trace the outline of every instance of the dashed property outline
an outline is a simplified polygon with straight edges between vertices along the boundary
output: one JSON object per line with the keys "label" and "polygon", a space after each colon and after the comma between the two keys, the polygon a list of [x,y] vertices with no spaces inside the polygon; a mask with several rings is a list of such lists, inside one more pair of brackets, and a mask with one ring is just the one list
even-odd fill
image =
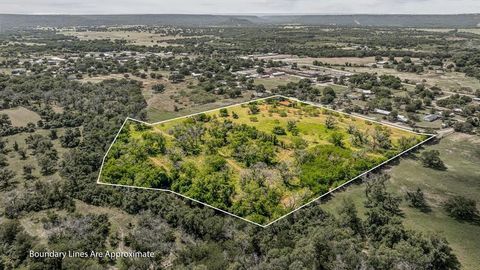
{"label": "dashed property outline", "polygon": [[[129,188],[167,192],[171,193],[190,200],[223,213],[234,217],[263,228],[266,228],[272,224],[306,207],[328,195],[373,171],[425,143],[436,137],[438,135],[413,131],[406,128],[389,123],[385,123],[360,116],[334,110],[312,102],[303,101],[296,98],[279,95],[274,95],[266,97],[247,101],[196,113],[184,116],[177,117],[157,122],[150,123],[129,117],[127,116],[106,152],[103,158],[97,180],[97,184],[109,186]],[[392,128],[407,131],[419,135],[425,135],[430,137],[404,151],[366,171],[360,174],[340,185],[317,197],[304,204],[280,217],[264,225],[252,221],[237,215],[213,206],[169,189],[151,188],[101,182],[101,175],[106,158],[113,145],[127,122],[132,121],[152,126],[168,122],[201,114],[213,112],[225,108],[229,108],[251,103],[252,102],[267,100],[273,98],[283,98],[314,106],[320,108],[337,113],[379,124],[388,126]]]}

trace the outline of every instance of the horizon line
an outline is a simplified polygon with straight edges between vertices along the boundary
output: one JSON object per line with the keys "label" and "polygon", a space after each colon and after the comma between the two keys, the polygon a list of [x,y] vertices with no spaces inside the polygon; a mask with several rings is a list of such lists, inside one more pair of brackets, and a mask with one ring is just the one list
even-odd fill
{"label": "horizon line", "polygon": [[393,16],[397,15],[410,16],[438,16],[473,15],[480,15],[480,12],[464,13],[334,13],[336,12],[328,13],[280,13],[282,12],[274,13],[200,13],[189,13],[179,12],[177,13],[0,13],[0,15],[27,16],[121,16],[150,15],[182,15],[203,16],[207,15],[212,16],[353,16],[358,15],[381,16]]}

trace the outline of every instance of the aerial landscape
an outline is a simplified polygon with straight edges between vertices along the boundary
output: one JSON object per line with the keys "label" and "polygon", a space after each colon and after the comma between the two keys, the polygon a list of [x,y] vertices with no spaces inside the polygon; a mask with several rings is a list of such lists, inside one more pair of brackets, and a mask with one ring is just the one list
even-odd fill
{"label": "aerial landscape", "polygon": [[127,120],[107,155],[100,176],[100,182],[136,187],[158,188],[171,190],[258,223],[270,223],[275,220],[367,171],[430,138],[431,136],[418,134],[331,111],[286,98],[276,96],[170,121],[164,121],[152,126]]}
{"label": "aerial landscape", "polygon": [[[418,12],[410,12],[405,5],[399,12],[391,12],[382,4],[385,14],[320,15],[304,13],[299,0],[292,14],[280,4],[268,6],[269,0],[258,4],[259,13],[243,12],[238,0],[226,5],[214,0],[209,14],[193,4],[191,13],[172,9],[166,14],[110,12],[98,3],[99,14],[85,7],[72,13],[47,0],[41,5],[0,4],[0,40],[0,244],[0,269],[478,269],[480,250],[480,15],[466,11],[422,13],[425,4],[417,4]],[[221,10],[228,6],[239,9],[238,16]],[[438,6],[443,7],[440,0],[425,0]],[[261,15],[265,7],[276,11]]]}

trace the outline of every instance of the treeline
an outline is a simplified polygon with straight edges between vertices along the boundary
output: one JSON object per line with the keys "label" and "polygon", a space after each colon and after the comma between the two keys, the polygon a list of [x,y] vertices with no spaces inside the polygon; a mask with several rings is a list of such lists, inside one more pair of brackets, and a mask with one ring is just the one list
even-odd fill
{"label": "treeline", "polygon": [[[27,259],[24,252],[32,248],[36,251],[45,251],[47,247],[60,251],[71,249],[80,251],[91,250],[101,250],[120,241],[135,250],[146,250],[156,252],[156,257],[152,259],[121,259],[119,263],[121,269],[146,267],[161,264],[166,261],[172,248],[176,249],[176,259],[170,262],[176,268],[204,267],[210,269],[240,268],[277,269],[356,269],[360,266],[370,269],[401,269],[405,267],[423,269],[460,269],[460,264],[445,239],[435,235],[426,235],[406,229],[402,224],[403,214],[399,207],[401,198],[389,193],[385,187],[386,175],[377,175],[368,180],[366,185],[365,218],[360,217],[354,204],[347,199],[333,216],[315,205],[299,211],[264,229],[246,223],[237,219],[215,214],[213,210],[189,205],[176,197],[152,191],[139,191],[125,192],[120,188],[95,187],[106,195],[97,204],[120,207],[129,213],[138,215],[142,211],[139,222],[123,238],[111,233],[108,218],[102,215],[59,216],[51,213],[42,223],[48,228],[58,228],[57,233],[50,236],[47,245],[37,244],[37,240],[26,234],[20,223],[6,220],[0,230],[0,238],[4,244],[1,248],[6,256],[2,258],[4,266],[56,267],[91,267],[106,268],[112,262],[107,260],[84,259],[80,260],[69,258],[62,261],[53,259]],[[174,232],[187,242],[178,247]]]}

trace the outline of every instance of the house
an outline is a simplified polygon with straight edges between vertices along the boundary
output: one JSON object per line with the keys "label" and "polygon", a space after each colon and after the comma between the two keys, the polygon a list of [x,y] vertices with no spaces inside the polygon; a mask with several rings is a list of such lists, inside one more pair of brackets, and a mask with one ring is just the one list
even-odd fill
{"label": "house", "polygon": [[373,92],[370,90],[366,90],[360,89],[360,92],[363,94],[367,95],[371,95]]}
{"label": "house", "polygon": [[297,70],[289,68],[275,68],[273,71],[272,75],[275,73],[284,75],[287,74],[298,76],[306,78],[313,78],[319,75],[319,72],[317,71],[305,70]]}
{"label": "house", "polygon": [[384,110],[380,109],[375,109],[374,112],[379,114],[386,115],[386,116],[390,115],[391,112],[389,111]]}
{"label": "house", "polygon": [[61,63],[66,61],[66,59],[61,58],[57,57],[53,57],[49,59],[48,58],[47,64],[50,65],[57,65]]}
{"label": "house", "polygon": [[193,72],[190,74],[194,77],[198,77],[202,75],[202,73],[197,73]]}
{"label": "house", "polygon": [[355,94],[347,94],[347,98],[348,98],[352,100],[356,100],[360,99],[360,96],[359,96]]}
{"label": "house", "polygon": [[428,122],[432,122],[438,119],[440,116],[436,114],[428,114],[430,115],[426,115],[423,119],[423,120]]}
{"label": "house", "polygon": [[273,71],[272,76],[277,77],[285,75],[285,72],[274,72]]}
{"label": "house", "polygon": [[404,123],[408,122],[408,118],[402,115],[398,115],[397,118],[397,120]]}
{"label": "house", "polygon": [[269,94],[258,92],[254,92],[251,94],[255,97],[263,97]]}

